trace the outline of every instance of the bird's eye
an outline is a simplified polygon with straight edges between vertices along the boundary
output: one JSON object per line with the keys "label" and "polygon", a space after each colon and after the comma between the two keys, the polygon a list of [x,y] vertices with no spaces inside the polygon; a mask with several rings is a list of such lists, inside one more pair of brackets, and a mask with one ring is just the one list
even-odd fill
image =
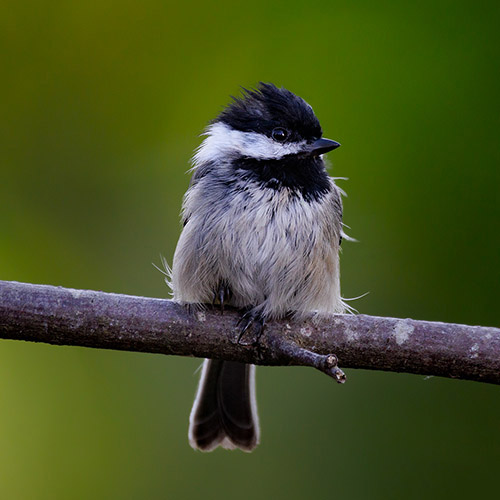
{"label": "bird's eye", "polygon": [[288,136],[288,133],[286,129],[279,127],[273,129],[272,134],[272,138],[278,142],[282,142],[286,140]]}

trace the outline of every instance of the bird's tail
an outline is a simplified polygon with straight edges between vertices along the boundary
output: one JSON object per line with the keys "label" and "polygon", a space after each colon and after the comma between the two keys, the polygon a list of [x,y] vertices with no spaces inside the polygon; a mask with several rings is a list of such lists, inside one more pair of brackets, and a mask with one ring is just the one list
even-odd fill
{"label": "bird's tail", "polygon": [[203,451],[211,451],[219,445],[226,449],[233,449],[238,448],[250,452],[258,445],[260,432],[255,397],[255,366],[234,362],[206,359],[204,363],[201,377],[196,397],[190,417],[189,436],[190,445],[195,449],[199,449]]}

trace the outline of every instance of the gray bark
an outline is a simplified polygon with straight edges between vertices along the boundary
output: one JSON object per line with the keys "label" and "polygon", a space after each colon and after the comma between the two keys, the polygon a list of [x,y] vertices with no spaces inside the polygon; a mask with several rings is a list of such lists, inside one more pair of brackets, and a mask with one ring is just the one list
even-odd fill
{"label": "gray bark", "polygon": [[332,315],[300,322],[285,320],[268,322],[257,346],[252,340],[252,332],[246,333],[242,344],[237,344],[239,312],[226,309],[224,315],[208,306],[205,310],[192,312],[170,300],[139,297],[42,285],[0,281],[0,338],[65,345],[223,359],[263,365],[310,365],[342,382],[346,379],[336,364],[336,356],[343,367],[402,372],[465,379],[500,384],[500,328],[473,326],[360,315]]}

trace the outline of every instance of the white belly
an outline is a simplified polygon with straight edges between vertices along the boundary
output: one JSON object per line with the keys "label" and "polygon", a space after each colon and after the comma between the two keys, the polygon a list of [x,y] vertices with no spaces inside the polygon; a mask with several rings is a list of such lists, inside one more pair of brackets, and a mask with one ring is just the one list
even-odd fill
{"label": "white belly", "polygon": [[322,312],[342,312],[339,281],[338,250],[340,234],[340,220],[330,209],[331,203],[306,202],[287,190],[276,191],[267,188],[251,198],[246,191],[231,197],[231,203],[225,203],[224,207],[213,206],[211,212],[199,213],[190,218],[183,231],[175,254],[172,280],[175,299],[184,302],[211,303],[214,292],[223,280],[232,291],[231,304],[237,307],[255,307],[267,317],[278,317],[290,312],[307,312],[315,310]]}

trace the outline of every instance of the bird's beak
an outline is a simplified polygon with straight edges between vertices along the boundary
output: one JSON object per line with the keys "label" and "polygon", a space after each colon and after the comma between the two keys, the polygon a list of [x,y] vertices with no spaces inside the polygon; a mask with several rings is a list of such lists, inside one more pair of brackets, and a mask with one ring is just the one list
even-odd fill
{"label": "bird's beak", "polygon": [[337,142],[329,139],[322,138],[317,140],[308,147],[308,151],[310,155],[317,156],[326,153],[335,149],[341,145]]}

